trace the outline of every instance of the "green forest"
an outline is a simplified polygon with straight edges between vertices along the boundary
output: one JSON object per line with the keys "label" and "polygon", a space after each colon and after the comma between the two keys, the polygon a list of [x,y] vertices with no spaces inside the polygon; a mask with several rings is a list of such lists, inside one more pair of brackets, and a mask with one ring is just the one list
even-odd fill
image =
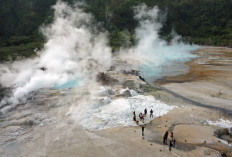
{"label": "green forest", "polygon": [[[150,8],[156,5],[161,9],[160,14],[166,14],[166,20],[162,21],[163,26],[159,33],[161,38],[166,40],[170,40],[170,34],[173,30],[183,37],[187,42],[204,45],[232,46],[232,0],[82,0],[86,4],[82,7],[86,12],[91,13],[97,21],[102,23],[102,27],[109,32],[109,43],[113,50],[114,51],[125,45],[125,35],[130,37],[131,42],[129,46],[135,44],[134,37],[134,30],[139,23],[134,18],[133,7],[142,3],[147,4]],[[40,49],[45,41],[39,31],[39,26],[51,23],[53,19],[53,11],[51,6],[55,4],[57,0],[16,0],[0,0],[0,61],[16,60],[18,56],[27,57],[35,55],[34,48]],[[76,0],[62,0],[68,3],[74,3]]]}

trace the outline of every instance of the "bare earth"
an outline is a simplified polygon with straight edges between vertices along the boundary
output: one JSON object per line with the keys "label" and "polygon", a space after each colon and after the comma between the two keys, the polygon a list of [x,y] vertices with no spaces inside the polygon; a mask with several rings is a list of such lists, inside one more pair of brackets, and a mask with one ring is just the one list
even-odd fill
{"label": "bare earth", "polygon": [[228,110],[232,114],[231,109],[232,111],[232,53],[232,49],[227,48],[213,47],[203,47],[194,53],[200,57],[186,64],[190,66],[190,71],[186,74],[175,77],[165,78],[157,83],[161,84],[164,87],[181,95],[190,99],[207,105],[214,106]]}
{"label": "bare earth", "polygon": [[[232,156],[231,148],[214,135],[214,131],[221,128],[208,125],[207,120],[217,121],[221,118],[232,121],[231,117],[219,110],[211,109],[208,107],[203,107],[197,106],[171,94],[163,90],[153,89],[155,90],[143,93],[151,95],[168,104],[176,106],[172,111],[165,115],[157,118],[147,124],[145,130],[145,139],[142,138],[140,126],[132,127],[122,127],[114,128],[98,131],[89,131],[64,115],[70,107],[64,107],[60,111],[59,106],[55,106],[46,110],[51,115],[56,115],[56,119],[57,123],[35,127],[28,128],[26,133],[21,134],[17,139],[8,139],[10,144],[0,146],[0,156],[40,156],[45,157],[49,156],[54,157],[74,156],[81,157],[106,157],[110,156],[121,157],[155,157],[201,157],[205,156],[216,157],[223,155]],[[209,47],[203,47],[195,53],[201,57],[187,63],[190,67],[189,72],[184,75],[162,79],[156,83],[180,95],[197,102],[211,106],[215,106],[219,108],[231,110],[232,108],[232,49]],[[177,142],[175,148],[170,152],[167,145],[162,145],[163,136],[166,130],[173,131]],[[2,141],[4,140],[5,132],[9,132],[16,129],[21,127],[15,126],[1,126],[0,132]],[[129,80],[136,81],[143,85],[145,84],[136,76],[126,75],[114,76]]]}

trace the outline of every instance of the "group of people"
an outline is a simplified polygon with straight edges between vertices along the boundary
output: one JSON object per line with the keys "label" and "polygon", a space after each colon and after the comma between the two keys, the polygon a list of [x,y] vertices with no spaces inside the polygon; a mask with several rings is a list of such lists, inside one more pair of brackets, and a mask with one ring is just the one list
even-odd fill
{"label": "group of people", "polygon": [[[172,131],[170,137],[171,138],[169,142],[169,151],[171,151],[172,147],[176,147],[175,146],[176,141],[174,137],[174,133]],[[167,144],[166,145],[168,144],[168,139],[169,131],[167,130],[164,135],[163,138],[163,144]],[[144,113],[143,115],[141,111],[139,115],[140,120],[144,122],[144,116],[148,115],[147,114],[147,110],[145,107],[144,112]],[[142,136],[144,140],[144,130],[146,126],[147,125],[141,125],[142,131]],[[133,120],[136,121],[136,114],[134,110],[133,115]],[[151,108],[150,113],[150,118],[153,117],[153,111]]]}
{"label": "group of people", "polygon": [[[144,111],[144,115],[141,111],[139,115],[140,120],[144,123],[144,118],[147,114],[147,110],[145,107]],[[146,125],[141,125],[142,131],[142,136],[144,140],[144,127],[145,129]],[[133,115],[133,120],[136,121],[137,125],[139,121],[136,120],[136,114],[134,110]],[[150,113],[150,118],[153,117],[153,111],[151,108]]]}
{"label": "group of people", "polygon": [[[175,140],[173,132],[171,132],[171,136],[170,134],[171,140],[169,142],[169,151],[171,151],[171,148],[174,147],[175,147],[176,140]],[[167,141],[169,132],[167,131],[166,131],[163,138],[163,144],[167,144]]]}
{"label": "group of people", "polygon": [[[172,147],[175,147],[176,140],[175,140],[173,132],[171,132],[170,138],[171,138],[169,142],[169,151],[171,151]],[[163,144],[167,144],[166,145],[168,144],[168,139],[169,131],[166,131],[163,137]],[[147,114],[147,110],[145,107],[144,111],[144,115],[142,112],[140,112],[139,117],[142,122],[144,122],[144,116],[148,115]],[[145,129],[146,125],[141,125],[142,131],[142,135],[144,139],[144,127]],[[133,120],[137,122],[136,119],[136,114],[134,110],[133,115]],[[150,118],[154,117],[153,116],[153,111],[151,108],[150,113]]]}
{"label": "group of people", "polygon": [[[144,111],[144,115],[141,111],[139,115],[140,120],[144,122],[144,116],[148,115],[147,114],[147,110],[145,107]],[[136,121],[136,114],[134,110],[133,115],[133,120]],[[150,113],[150,118],[153,117],[153,111],[151,108]]]}

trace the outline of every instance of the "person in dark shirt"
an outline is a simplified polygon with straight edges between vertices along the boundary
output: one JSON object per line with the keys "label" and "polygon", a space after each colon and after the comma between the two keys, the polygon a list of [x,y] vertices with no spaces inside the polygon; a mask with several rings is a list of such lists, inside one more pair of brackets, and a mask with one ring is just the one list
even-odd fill
{"label": "person in dark shirt", "polygon": [[142,135],[144,138],[144,130],[146,126],[147,125],[143,125],[141,126],[142,128]]}
{"label": "person in dark shirt", "polygon": [[150,113],[150,118],[153,117],[153,110],[151,108]]}
{"label": "person in dark shirt", "polygon": [[136,121],[136,115],[134,110],[133,115],[133,120]]}
{"label": "person in dark shirt", "polygon": [[163,144],[167,144],[168,132],[169,131],[166,131],[163,138]]}
{"label": "person in dark shirt", "polygon": [[139,114],[140,120],[142,120],[142,113]]}
{"label": "person in dark shirt", "polygon": [[144,115],[148,114],[147,113],[147,109],[145,107],[144,111]]}
{"label": "person in dark shirt", "polygon": [[171,133],[171,138],[172,142],[174,140],[174,136],[172,131]]}

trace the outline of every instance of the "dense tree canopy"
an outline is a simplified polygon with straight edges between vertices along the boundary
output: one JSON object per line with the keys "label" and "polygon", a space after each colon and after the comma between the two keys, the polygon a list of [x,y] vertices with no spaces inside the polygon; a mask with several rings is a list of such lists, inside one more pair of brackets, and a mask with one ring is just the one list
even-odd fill
{"label": "dense tree canopy", "polygon": [[[104,29],[109,30],[109,40],[113,50],[115,50],[122,46],[129,46],[135,44],[134,37],[134,30],[138,23],[134,18],[133,7],[139,4],[144,3],[151,7],[157,5],[161,8],[161,13],[166,13],[166,19],[163,23],[163,27],[160,31],[160,36],[168,40],[172,30],[174,30],[181,35],[187,40],[199,44],[204,44],[228,46],[232,46],[232,0],[83,0],[86,4],[84,7],[85,11],[91,13],[95,16],[96,20],[102,22]],[[43,40],[38,28],[43,24],[50,23],[53,18],[53,11],[50,7],[55,4],[57,0],[16,0],[0,0],[0,60],[4,60],[9,59],[9,55],[13,59],[15,59],[17,55],[28,56],[33,55],[33,48],[42,46]],[[63,0],[72,3],[76,0]]]}

